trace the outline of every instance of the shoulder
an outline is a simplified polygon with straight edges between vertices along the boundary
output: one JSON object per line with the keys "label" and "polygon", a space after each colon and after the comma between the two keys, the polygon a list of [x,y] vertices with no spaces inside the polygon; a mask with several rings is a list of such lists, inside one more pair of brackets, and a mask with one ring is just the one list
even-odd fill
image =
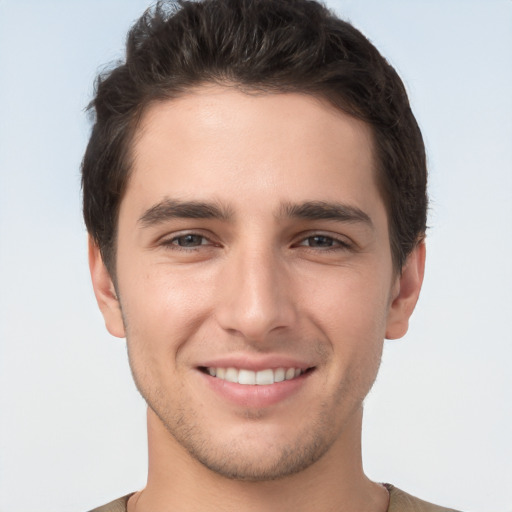
{"label": "shoulder", "polygon": [[102,506],[95,508],[89,512],[127,512],[127,505],[128,499],[134,494],[132,493],[111,502]]}
{"label": "shoulder", "polygon": [[[388,512],[458,512],[453,509],[438,506],[414,497],[397,488],[390,484],[384,484],[390,493],[390,499]],[[126,512],[128,499],[132,496],[132,493],[90,511],[88,512]]]}
{"label": "shoulder", "polygon": [[385,484],[385,486],[388,490],[390,495],[390,500],[388,512],[458,512],[453,509],[447,508],[432,504],[412,496],[389,484]]}

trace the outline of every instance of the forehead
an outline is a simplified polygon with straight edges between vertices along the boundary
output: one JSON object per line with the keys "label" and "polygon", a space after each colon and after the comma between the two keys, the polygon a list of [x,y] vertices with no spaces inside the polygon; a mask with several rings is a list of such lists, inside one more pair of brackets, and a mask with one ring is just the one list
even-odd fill
{"label": "forehead", "polygon": [[218,200],[242,211],[276,208],[284,202],[295,202],[316,200],[349,202],[361,207],[380,199],[376,184],[371,130],[366,124],[338,110],[326,102],[309,95],[294,93],[266,94],[247,94],[234,88],[219,86],[204,86],[179,98],[157,102],[151,105],[144,114],[134,140],[132,173],[121,208],[128,202],[140,211],[167,196],[188,200]]}

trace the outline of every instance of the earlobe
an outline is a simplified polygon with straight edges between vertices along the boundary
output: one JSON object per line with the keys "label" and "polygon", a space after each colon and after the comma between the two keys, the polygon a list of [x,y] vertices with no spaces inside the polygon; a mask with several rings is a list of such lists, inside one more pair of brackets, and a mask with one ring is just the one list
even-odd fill
{"label": "earlobe", "polygon": [[125,332],[123,319],[120,305],[112,279],[103,261],[99,248],[89,235],[89,265],[95,296],[99,307],[104,318],[107,330],[114,336],[121,338],[125,338]]}
{"label": "earlobe", "polygon": [[413,312],[417,302],[423,281],[425,265],[426,250],[424,241],[421,241],[409,255],[398,279],[396,296],[393,298],[388,316],[385,337],[388,339],[398,339],[405,335],[408,329],[409,319]]}

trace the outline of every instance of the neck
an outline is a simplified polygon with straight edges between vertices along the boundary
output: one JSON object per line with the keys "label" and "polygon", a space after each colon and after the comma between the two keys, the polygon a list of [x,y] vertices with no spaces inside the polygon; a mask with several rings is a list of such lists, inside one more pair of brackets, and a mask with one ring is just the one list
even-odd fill
{"label": "neck", "polygon": [[210,510],[258,512],[283,511],[304,512],[314,510],[320,512],[347,510],[357,510],[363,512],[383,512],[387,510],[389,495],[383,486],[373,483],[364,475],[361,457],[361,431],[362,411],[356,415],[353,422],[344,429],[343,433],[333,444],[323,457],[303,471],[278,480],[253,482],[228,479],[208,469],[190,455],[167,431],[155,414],[148,410],[148,432],[149,466],[147,487],[131,499],[128,505],[128,512],[145,512],[157,510],[164,512],[183,510],[191,512]]}

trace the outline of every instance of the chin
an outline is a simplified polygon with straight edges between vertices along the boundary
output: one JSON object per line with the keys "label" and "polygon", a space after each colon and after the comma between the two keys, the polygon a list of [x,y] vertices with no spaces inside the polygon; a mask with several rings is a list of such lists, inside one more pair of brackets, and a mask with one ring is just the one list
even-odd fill
{"label": "chin", "polygon": [[208,423],[201,420],[196,422],[183,422],[183,415],[157,414],[169,435],[195,460],[214,473],[227,479],[252,482],[272,481],[282,479],[302,471],[314,464],[323,457],[338,437],[339,433],[332,427],[335,423],[330,415],[323,413],[315,420],[310,419],[300,425],[296,423],[276,430],[276,425],[261,419],[256,419],[252,413],[233,429],[219,427],[214,430],[209,430],[205,427]]}
{"label": "chin", "polygon": [[250,482],[272,481],[282,479],[304,470],[319,460],[327,451],[331,444],[322,439],[309,439],[305,443],[303,438],[303,442],[279,446],[275,445],[270,449],[257,449],[243,442],[230,443],[222,448],[214,448],[210,446],[204,450],[205,444],[190,443],[184,446],[192,457],[198,461],[205,467],[216,474],[229,479]]}

